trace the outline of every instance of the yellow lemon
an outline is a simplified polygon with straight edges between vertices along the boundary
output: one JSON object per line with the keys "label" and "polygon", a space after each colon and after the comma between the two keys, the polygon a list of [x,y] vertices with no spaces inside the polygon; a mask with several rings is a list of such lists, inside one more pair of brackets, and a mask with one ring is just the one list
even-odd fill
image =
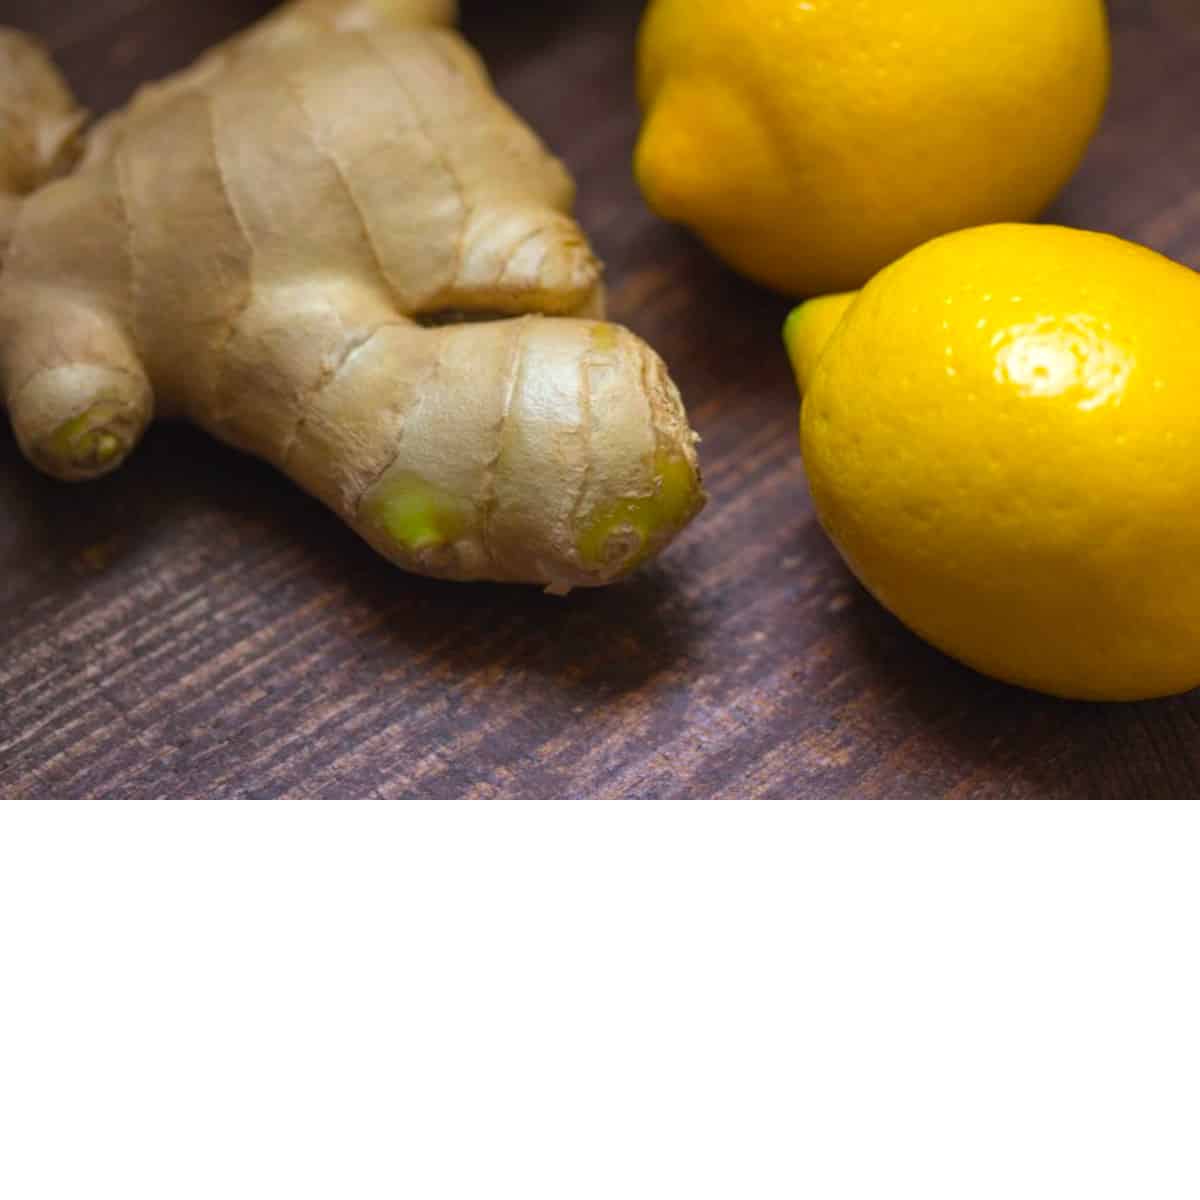
{"label": "yellow lemon", "polygon": [[[787,337],[804,393],[801,436],[805,467],[819,518],[851,568],[879,601],[925,639],[977,669],[1004,680],[1065,697],[1110,700],[1157,697],[1200,686],[1200,276],[1146,249],[1104,235],[1044,226],[1002,225],[954,233],[921,247],[878,274],[852,302],[837,297],[803,306],[788,322]],[[843,310],[831,334],[830,308]]]}
{"label": "yellow lemon", "polygon": [[811,295],[860,287],[877,270],[931,237],[968,226],[1033,218],[1072,176],[1102,115],[1111,64],[1103,0],[737,0],[652,0],[640,34],[638,84],[646,119],[636,152],[635,171],[650,205],[668,219],[692,227],[721,257],[756,280],[792,294]]}

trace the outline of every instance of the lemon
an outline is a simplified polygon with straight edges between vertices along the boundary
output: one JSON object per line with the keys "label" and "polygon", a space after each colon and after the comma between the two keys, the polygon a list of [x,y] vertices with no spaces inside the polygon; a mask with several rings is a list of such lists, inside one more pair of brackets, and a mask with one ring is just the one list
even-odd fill
{"label": "lemon", "polygon": [[[803,306],[788,322],[787,335],[804,393],[801,436],[806,473],[821,522],[862,584],[915,632],[972,667],[1006,681],[1068,698],[1127,700],[1174,694],[1200,685],[1200,275],[1146,249],[1105,235],[1047,226],[1002,225],[959,232],[934,240],[885,269],[848,305],[840,297]],[[828,335],[830,306],[845,313]]]}
{"label": "lemon", "polygon": [[653,0],[644,19],[639,44],[638,86],[646,118],[635,156],[635,171],[648,202],[664,217],[691,227],[727,262],[760,282],[795,295],[809,295],[858,288],[876,271],[933,236],[982,223],[1029,220],[1043,209],[1075,172],[1104,107],[1111,67],[1103,0],[737,0]]}

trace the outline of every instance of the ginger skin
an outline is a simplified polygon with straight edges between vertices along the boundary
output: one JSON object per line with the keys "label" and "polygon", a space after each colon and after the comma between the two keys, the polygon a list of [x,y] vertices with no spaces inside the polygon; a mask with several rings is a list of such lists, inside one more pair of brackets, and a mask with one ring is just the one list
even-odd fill
{"label": "ginger skin", "polygon": [[23,198],[57,175],[73,166],[83,147],[79,134],[86,117],[35,40],[17,32],[0,28],[0,266]]}
{"label": "ginger skin", "polygon": [[565,170],[497,97],[477,56],[445,23],[454,17],[447,0],[298,0],[169,80],[143,89],[127,109],[94,128],[78,172],[38,187],[54,171],[51,129],[77,118],[73,103],[44,56],[22,54],[24,94],[49,98],[14,108],[0,132],[0,205],[0,254],[0,384],[19,443],[30,461],[63,480],[88,480],[118,467],[155,417],[188,419],[224,441],[271,462],[330,507],[391,561],[442,578],[536,583],[556,592],[612,582],[664,547],[704,505],[694,444],[676,389],[657,356],[630,332],[604,322],[600,267],[570,214],[574,187]]}

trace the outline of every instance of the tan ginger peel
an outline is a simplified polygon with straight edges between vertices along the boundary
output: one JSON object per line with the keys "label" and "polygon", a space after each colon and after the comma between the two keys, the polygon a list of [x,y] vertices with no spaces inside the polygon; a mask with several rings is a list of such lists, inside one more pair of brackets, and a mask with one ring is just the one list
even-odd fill
{"label": "tan ginger peel", "polygon": [[494,93],[478,57],[452,29],[453,5],[441,0],[304,0],[286,6],[171,80],[144,89],[127,109],[95,126],[76,172],[55,180],[79,148],[79,111],[48,60],[23,36],[0,32],[0,254],[0,381],[18,441],[29,459],[59,479],[87,480],[117,468],[155,417],[188,419],[229,444],[269,461],[332,508],[386,557],[410,570],[446,578],[537,583],[557,592],[612,582],[666,545],[704,504],[694,443],[677,391],[655,353],[627,330],[604,322],[600,267],[570,214],[574,188],[566,171]]}

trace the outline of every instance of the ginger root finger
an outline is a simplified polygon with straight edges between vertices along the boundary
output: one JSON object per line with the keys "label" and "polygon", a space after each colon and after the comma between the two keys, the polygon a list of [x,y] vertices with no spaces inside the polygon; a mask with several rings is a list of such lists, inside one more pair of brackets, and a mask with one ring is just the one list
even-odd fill
{"label": "ginger root finger", "polygon": [[[704,504],[693,437],[661,360],[639,339],[616,326],[598,322],[527,317],[430,331],[390,327],[361,348],[306,423],[291,460],[298,481],[315,480],[340,422],[382,393],[379,382],[400,358],[418,364],[401,406],[394,400],[384,408],[392,431],[386,467],[360,492],[338,498],[353,508],[342,515],[382,554],[408,569],[445,578],[536,583],[562,594],[574,587],[603,585],[623,576],[664,548]],[[476,415],[469,428],[453,398],[471,395]]]}
{"label": "ginger root finger", "polygon": [[[446,579],[535,583],[556,592],[608,583],[627,574],[668,544],[704,504],[694,443],[677,391],[657,355],[630,332],[605,322],[531,316],[426,329],[393,313],[374,295],[348,287],[335,292],[289,289],[261,296],[242,317],[227,349],[222,401],[195,404],[183,415],[216,437],[271,463],[334,510],[384,556],[409,570]],[[254,404],[235,401],[253,392]]]}
{"label": "ginger root finger", "polygon": [[105,318],[100,311],[62,301],[42,306],[34,301],[26,313],[23,333],[14,339],[14,352],[5,359],[2,379],[14,432],[24,455],[46,473],[68,482],[84,481],[105,475],[118,468],[141,438],[154,413],[154,395],[138,357],[119,324]]}
{"label": "ginger root finger", "polygon": [[39,42],[24,34],[0,27],[0,265],[17,217],[21,199],[51,178],[71,168],[84,148],[79,134],[87,118]]}

